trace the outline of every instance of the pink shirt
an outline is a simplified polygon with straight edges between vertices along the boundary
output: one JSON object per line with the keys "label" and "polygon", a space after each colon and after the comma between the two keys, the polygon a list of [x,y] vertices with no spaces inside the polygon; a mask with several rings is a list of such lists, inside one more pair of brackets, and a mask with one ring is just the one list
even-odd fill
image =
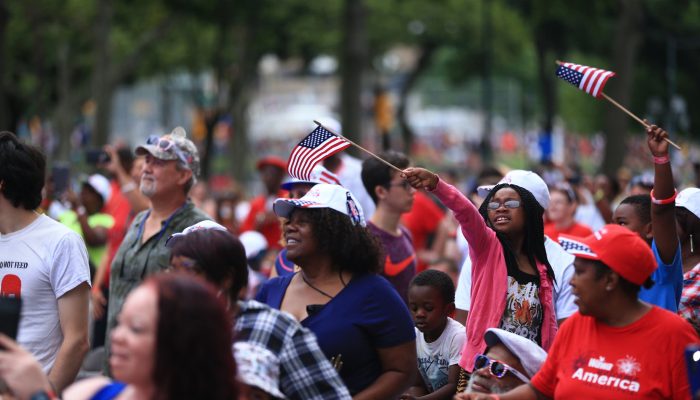
{"label": "pink shirt", "polygon": [[[506,305],[508,276],[507,268],[502,246],[494,231],[488,227],[476,208],[461,192],[451,185],[440,180],[433,192],[443,204],[453,211],[469,244],[472,262],[471,311],[468,316],[467,325],[467,338],[459,365],[470,372],[473,368],[473,361],[475,356],[484,352],[486,348],[484,333],[488,328],[499,327]],[[553,283],[547,275],[546,265],[538,261],[536,265],[540,278],[539,296],[543,309],[544,317],[541,329],[542,347],[547,351],[552,344],[557,330],[557,324],[553,304]]]}

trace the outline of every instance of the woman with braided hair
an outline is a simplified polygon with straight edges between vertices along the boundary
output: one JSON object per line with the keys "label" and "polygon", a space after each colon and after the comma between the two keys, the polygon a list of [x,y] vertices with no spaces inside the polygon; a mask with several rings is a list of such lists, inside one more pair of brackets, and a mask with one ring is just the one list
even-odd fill
{"label": "woman with braided hair", "polygon": [[472,369],[474,357],[485,350],[484,333],[489,328],[500,328],[528,338],[545,349],[551,347],[557,328],[553,302],[553,287],[554,273],[548,261],[544,243],[543,204],[548,203],[549,195],[546,185],[539,176],[529,171],[516,171],[490,189],[479,210],[457,189],[441,180],[436,174],[422,168],[408,168],[402,173],[413,187],[429,190],[449,208],[453,211],[469,244],[472,263],[471,311],[467,321],[467,339],[460,364],[467,372]]}

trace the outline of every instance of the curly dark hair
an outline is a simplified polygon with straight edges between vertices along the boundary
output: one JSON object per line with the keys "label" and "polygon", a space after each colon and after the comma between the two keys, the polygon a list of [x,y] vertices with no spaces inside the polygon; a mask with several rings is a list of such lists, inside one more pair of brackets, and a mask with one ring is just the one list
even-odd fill
{"label": "curly dark hair", "polygon": [[222,286],[227,279],[231,279],[231,286],[229,290],[229,297],[232,302],[236,301],[240,292],[248,283],[248,270],[245,250],[239,239],[227,231],[208,229],[203,229],[178,237],[171,250],[171,257],[180,256],[187,257],[195,261],[197,268],[201,270],[205,279],[217,286]]}
{"label": "curly dark hair", "polygon": [[330,256],[334,265],[339,267],[341,271],[346,271],[355,274],[378,273],[383,269],[382,259],[383,255],[381,246],[377,238],[369,232],[367,228],[359,225],[354,225],[349,217],[337,211],[328,208],[308,209],[298,209],[293,210],[294,213],[302,213],[311,225],[314,237],[319,248]]}
{"label": "curly dark hair", "polygon": [[[521,198],[525,216],[524,232],[523,235],[524,239],[523,246],[530,262],[534,267],[536,264],[536,260],[546,265],[547,270],[547,274],[554,282],[555,278],[553,270],[548,260],[547,255],[545,250],[544,227],[543,219],[544,209],[529,191],[519,186],[505,183],[496,185],[489,193],[481,205],[479,211],[488,226],[492,229],[494,229],[488,217],[487,205],[499,190],[506,187],[511,188],[517,192]],[[504,234],[494,230],[503,248],[506,264],[509,271],[518,269],[517,258],[518,249],[513,249],[510,239]]]}
{"label": "curly dark hair", "polygon": [[235,363],[231,349],[232,337],[232,322],[222,301],[217,297],[215,289],[209,284],[188,274],[166,273],[157,275],[148,279],[145,284],[154,286],[158,296],[158,314],[153,382],[158,389],[155,399],[159,400],[188,399],[236,399],[238,394]]}
{"label": "curly dark hair", "polygon": [[413,278],[409,284],[409,288],[416,286],[427,286],[436,289],[440,294],[446,304],[454,303],[455,297],[455,288],[454,283],[448,275],[440,271],[432,269],[428,269],[420,273]]}
{"label": "curly dark hair", "polygon": [[0,134],[0,179],[1,185],[0,192],[15,207],[33,210],[40,206],[42,198],[42,191],[45,181],[46,157],[38,148],[21,142],[14,133],[3,130]]}

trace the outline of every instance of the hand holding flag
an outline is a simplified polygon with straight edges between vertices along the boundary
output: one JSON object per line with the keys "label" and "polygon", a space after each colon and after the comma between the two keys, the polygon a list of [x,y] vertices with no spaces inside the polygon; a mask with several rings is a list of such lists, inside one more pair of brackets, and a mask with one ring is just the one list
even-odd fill
{"label": "hand holding flag", "polygon": [[[558,65],[556,72],[557,77],[561,78],[596,98],[604,98],[637,121],[646,128],[650,128],[648,124],[604,93],[603,89],[609,78],[615,76],[614,72],[577,64],[555,61]],[[681,151],[679,146],[667,138],[663,139]]]}

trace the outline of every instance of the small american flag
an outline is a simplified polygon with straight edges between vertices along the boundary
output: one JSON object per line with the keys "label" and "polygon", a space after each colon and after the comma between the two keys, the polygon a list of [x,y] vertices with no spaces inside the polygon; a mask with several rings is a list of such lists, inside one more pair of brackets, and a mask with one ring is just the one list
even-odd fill
{"label": "small american flag", "polygon": [[596,98],[600,98],[604,87],[608,79],[616,75],[614,72],[571,63],[562,63],[557,69],[556,76],[568,82]]}
{"label": "small american flag", "polygon": [[572,254],[577,255],[577,254],[586,255],[594,257],[598,256],[594,253],[593,253],[589,246],[573,239],[560,236],[559,241],[560,244],[564,250]]}
{"label": "small american flag", "polygon": [[320,126],[318,126],[292,150],[288,163],[288,174],[296,179],[309,180],[311,172],[316,164],[330,156],[350,146],[350,142],[332,133]]}

